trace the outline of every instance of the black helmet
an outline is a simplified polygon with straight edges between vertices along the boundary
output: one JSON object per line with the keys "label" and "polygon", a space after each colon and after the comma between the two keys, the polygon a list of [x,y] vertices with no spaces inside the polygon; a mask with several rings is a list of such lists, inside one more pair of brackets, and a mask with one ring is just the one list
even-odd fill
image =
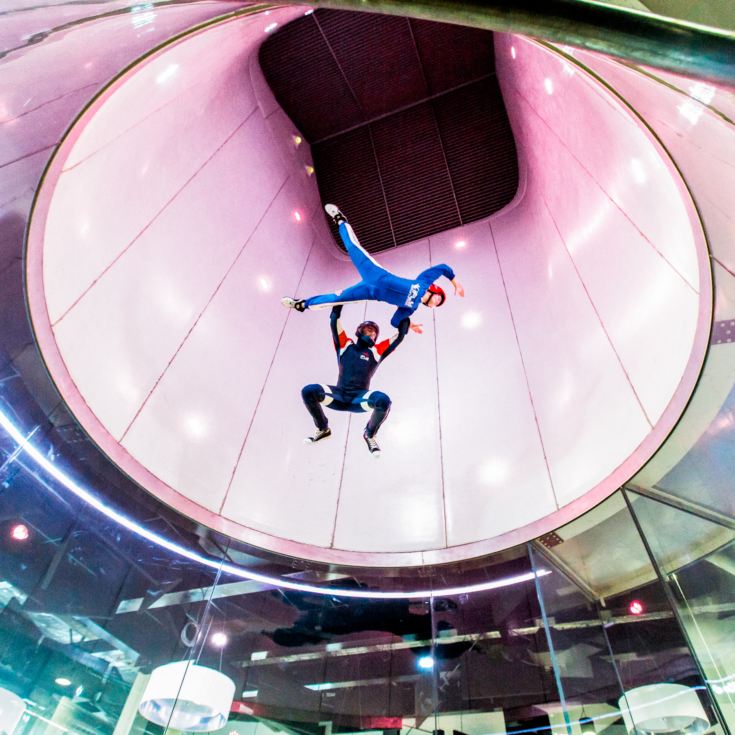
{"label": "black helmet", "polygon": [[367,320],[359,324],[356,329],[356,336],[359,340],[365,328],[370,327],[375,330],[375,339],[376,343],[379,333],[379,328],[378,324],[372,321]]}

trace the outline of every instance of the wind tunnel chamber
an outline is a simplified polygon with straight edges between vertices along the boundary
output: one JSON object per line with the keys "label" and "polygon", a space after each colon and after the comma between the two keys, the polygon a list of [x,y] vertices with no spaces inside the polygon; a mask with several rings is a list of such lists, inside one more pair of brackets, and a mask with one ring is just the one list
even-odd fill
{"label": "wind tunnel chamber", "polygon": [[[58,7],[14,10],[4,24],[3,76],[18,87],[3,99],[0,175],[3,231],[0,513],[0,727],[19,734],[184,732],[407,735],[533,733],[729,733],[735,730],[733,659],[733,447],[735,264],[730,197],[734,178],[732,88],[537,39],[411,18],[322,9],[197,3]],[[361,443],[364,416],[329,413],[334,435],[326,445],[304,446],[312,425],[300,399],[302,384],[334,381],[335,367],[326,312],[287,312],[278,299],[344,288],[357,278],[321,207],[335,198],[376,260],[408,276],[436,263],[451,263],[467,293],[417,315],[425,334],[411,334],[373,379],[394,400],[377,463]],[[344,307],[346,325],[373,318],[388,333],[391,308],[369,302]]]}
{"label": "wind tunnel chamber", "polygon": [[[52,159],[39,192],[28,234],[27,269],[30,312],[43,357],[67,404],[96,443],[129,475],[160,499],[198,521],[256,546],[315,560],[378,566],[409,566],[474,557],[548,532],[601,501],[641,467],[676,423],[700,372],[711,321],[711,275],[702,225],[685,184],[671,157],[635,111],[584,67],[558,50],[527,39],[390,17],[290,8],[221,22],[168,44],[116,79],[82,113]],[[416,312],[424,334],[411,333],[370,385],[394,400],[380,437],[384,451],[379,464],[364,450],[361,416],[329,412],[334,437],[322,447],[302,444],[313,424],[302,403],[301,386],[335,381],[335,363],[326,314],[287,312],[278,299],[341,290],[357,280],[355,269],[335,244],[321,207],[334,196],[383,267],[408,277],[442,261],[451,264],[468,292],[437,310]],[[390,306],[371,301],[344,307],[346,328],[370,318],[389,330]],[[569,125],[570,109],[581,124]]]}

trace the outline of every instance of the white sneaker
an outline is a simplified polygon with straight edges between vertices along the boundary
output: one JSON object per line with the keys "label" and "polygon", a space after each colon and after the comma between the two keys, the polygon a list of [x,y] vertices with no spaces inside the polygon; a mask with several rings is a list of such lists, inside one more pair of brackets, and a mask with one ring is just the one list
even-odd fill
{"label": "white sneaker", "polygon": [[368,436],[367,432],[363,433],[363,437],[370,452],[373,457],[377,459],[380,458],[381,451],[376,439],[373,437]]}
{"label": "white sneaker", "polygon": [[326,204],[324,208],[327,214],[337,225],[341,222],[345,222],[347,221],[340,209],[336,205],[332,204]]}
{"label": "white sneaker", "polygon": [[331,435],[331,430],[328,426],[325,430],[317,430],[314,436],[307,437],[304,439],[304,443],[309,444],[313,444],[330,437]]}
{"label": "white sneaker", "polygon": [[290,297],[283,297],[281,300],[282,305],[286,307],[295,309],[300,312],[305,311],[305,305],[303,300],[297,300]]}

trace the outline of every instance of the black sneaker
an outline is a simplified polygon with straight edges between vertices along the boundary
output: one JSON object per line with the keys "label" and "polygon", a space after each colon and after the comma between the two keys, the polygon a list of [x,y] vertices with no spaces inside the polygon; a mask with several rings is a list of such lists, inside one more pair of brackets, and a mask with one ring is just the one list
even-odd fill
{"label": "black sneaker", "polygon": [[380,457],[381,451],[376,439],[368,435],[367,431],[364,432],[363,437],[372,456],[376,458],[376,459]]}
{"label": "black sneaker", "polygon": [[331,429],[328,427],[322,430],[318,430],[314,436],[304,438],[304,443],[309,444],[313,444],[318,442],[331,436]]}
{"label": "black sneaker", "polygon": [[324,208],[326,213],[333,221],[338,226],[341,222],[345,222],[347,221],[343,214],[337,206],[333,204],[326,204]]}
{"label": "black sneaker", "polygon": [[284,306],[288,308],[292,308],[300,312],[304,312],[306,308],[304,300],[297,300],[290,297],[282,297],[281,302]]}

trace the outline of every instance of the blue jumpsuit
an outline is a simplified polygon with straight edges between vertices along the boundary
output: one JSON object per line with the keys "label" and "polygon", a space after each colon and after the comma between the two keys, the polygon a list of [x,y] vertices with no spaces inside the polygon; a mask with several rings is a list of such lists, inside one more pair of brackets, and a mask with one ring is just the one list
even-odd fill
{"label": "blue jumpsuit", "polygon": [[339,225],[339,233],[348,253],[362,280],[338,293],[324,294],[305,299],[304,304],[306,308],[317,308],[355,301],[374,300],[387,302],[398,307],[391,320],[391,325],[397,329],[403,318],[410,318],[421,303],[421,300],[429,286],[439,277],[444,276],[450,280],[454,279],[455,275],[451,267],[445,264],[439,264],[423,271],[413,280],[400,277],[395,275],[381,266],[363,249],[348,222],[342,221]]}

